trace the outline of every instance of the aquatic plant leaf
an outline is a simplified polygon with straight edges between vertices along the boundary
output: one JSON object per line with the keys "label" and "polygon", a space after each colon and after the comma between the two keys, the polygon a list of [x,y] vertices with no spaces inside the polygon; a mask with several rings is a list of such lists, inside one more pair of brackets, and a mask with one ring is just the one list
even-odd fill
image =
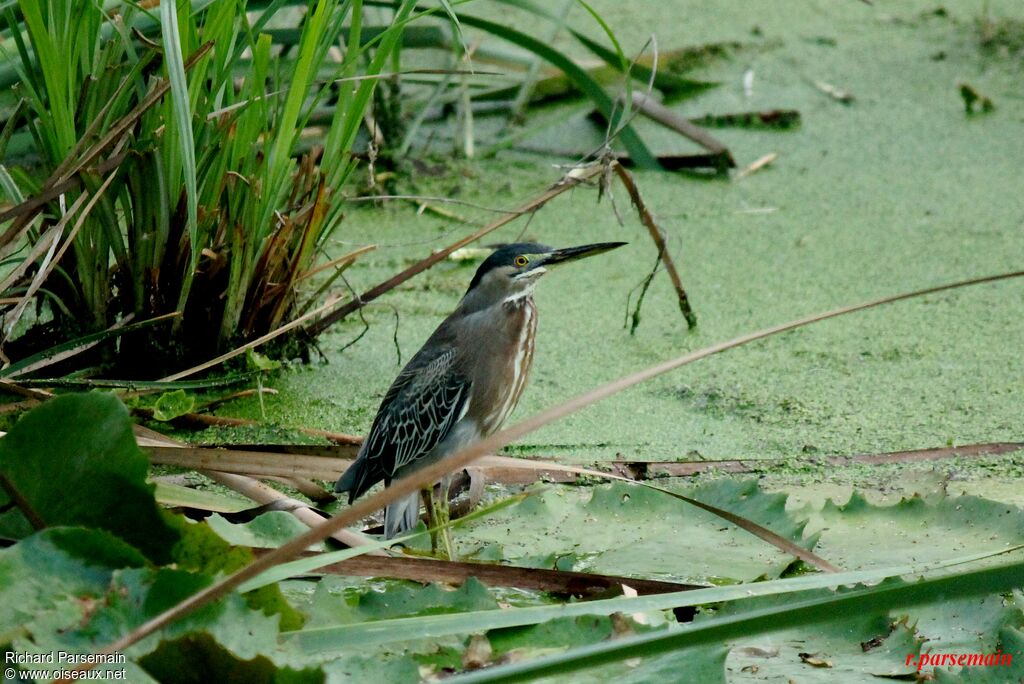
{"label": "aquatic plant leaf", "polygon": [[[78,525],[107,530],[139,549],[150,559],[160,563],[170,560],[172,547],[178,539],[178,534],[167,522],[153,495],[154,486],[145,482],[149,462],[136,444],[127,409],[114,395],[93,392],[88,394],[59,396],[26,413],[0,443],[0,472],[25,501],[38,521],[47,526]],[[0,532],[24,531],[25,511],[13,509],[0,516]]]}
{"label": "aquatic plant leaf", "polygon": [[195,406],[195,397],[187,393],[182,389],[162,394],[157,400],[153,408],[153,419],[164,422],[173,420],[185,414],[192,412]]}
{"label": "aquatic plant leaf", "polygon": [[[759,577],[778,577],[792,561],[791,557],[711,514],[655,491],[618,483],[591,488],[589,496],[573,488],[552,489],[501,514],[493,515],[472,525],[458,538],[463,552],[470,553],[471,545],[501,544],[509,561],[522,556],[574,552],[580,559],[574,570],[608,573],[696,583],[749,581]],[[750,519],[791,540],[802,542],[803,522],[785,511],[786,495],[763,493],[752,479],[745,482],[721,480],[686,492],[694,498]]]}

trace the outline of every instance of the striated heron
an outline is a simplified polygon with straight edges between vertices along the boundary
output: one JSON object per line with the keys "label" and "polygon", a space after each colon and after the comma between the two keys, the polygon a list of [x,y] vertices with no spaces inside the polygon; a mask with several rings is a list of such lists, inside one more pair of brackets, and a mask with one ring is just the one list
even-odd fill
{"label": "striated heron", "polygon": [[[524,389],[532,362],[537,316],[532,296],[537,280],[553,266],[609,251],[627,243],[613,242],[558,249],[532,243],[511,244],[497,249],[482,263],[454,312],[446,318],[399,374],[385,396],[356,459],[336,483],[335,491],[349,493],[349,503],[383,479],[384,485],[453,454],[473,442],[496,432],[514,409]],[[385,507],[385,538],[390,539],[416,526],[419,519],[419,495],[412,494]],[[442,502],[432,504],[434,524],[447,523],[447,486],[442,486]],[[450,539],[444,534],[446,550],[451,556]]]}

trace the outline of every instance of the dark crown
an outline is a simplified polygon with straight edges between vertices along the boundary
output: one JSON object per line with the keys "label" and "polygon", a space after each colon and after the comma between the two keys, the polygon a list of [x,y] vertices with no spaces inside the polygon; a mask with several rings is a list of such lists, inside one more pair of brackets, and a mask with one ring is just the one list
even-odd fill
{"label": "dark crown", "polygon": [[544,254],[552,251],[552,247],[536,243],[515,243],[505,245],[497,249],[485,259],[478,269],[469,287],[469,291],[477,286],[485,275],[493,269],[508,266],[514,266],[514,260],[516,256],[523,255]]}

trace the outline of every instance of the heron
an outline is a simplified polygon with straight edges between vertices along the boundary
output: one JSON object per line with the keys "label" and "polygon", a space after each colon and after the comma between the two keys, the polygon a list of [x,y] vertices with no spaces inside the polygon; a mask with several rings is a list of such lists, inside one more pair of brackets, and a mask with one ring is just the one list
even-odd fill
{"label": "heron", "polygon": [[[627,243],[607,242],[557,249],[535,243],[515,243],[498,248],[482,262],[454,311],[442,322],[395,379],[380,404],[370,430],[351,466],[342,475],[334,487],[337,493],[348,492],[349,504],[382,480],[387,487],[391,482],[451,456],[470,444],[499,430],[516,406],[526,386],[533,361],[538,313],[532,296],[539,278],[556,266],[610,251]],[[420,494],[413,493],[386,506],[384,518],[384,539],[392,539],[414,528],[419,522]],[[441,526],[446,553],[451,558],[451,541],[447,531],[448,480],[444,478],[440,505],[431,496],[432,524]]]}

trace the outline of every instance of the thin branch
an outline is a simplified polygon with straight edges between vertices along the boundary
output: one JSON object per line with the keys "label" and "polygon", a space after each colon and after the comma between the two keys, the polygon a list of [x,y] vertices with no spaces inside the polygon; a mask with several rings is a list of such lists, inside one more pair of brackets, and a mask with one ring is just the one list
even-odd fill
{"label": "thin branch", "polygon": [[[517,588],[587,597],[596,596],[626,585],[637,591],[638,595],[646,595],[706,588],[699,585],[600,574],[522,567],[476,562],[460,562],[408,557],[371,557],[363,555],[319,568],[316,573],[369,577],[384,577],[410,580],[423,583],[442,582],[455,585],[464,583],[470,576],[488,586]],[[264,549],[252,549],[257,556],[267,553]],[[303,555],[312,556],[313,551]]]}
{"label": "thin branch", "polygon": [[[619,163],[614,163],[613,167],[630,196],[632,202],[636,209],[642,222],[648,230],[659,252],[659,257],[663,263],[676,292],[680,309],[691,330],[696,327],[697,320],[674,263],[668,251],[664,232],[660,227],[644,202],[632,174]],[[636,314],[639,315],[639,301]]]}
{"label": "thin branch", "polygon": [[0,487],[4,490],[8,497],[15,506],[20,509],[34,530],[38,531],[46,528],[46,524],[40,515],[36,512],[28,501],[13,484],[6,475],[0,473]]}
{"label": "thin branch", "polygon": [[[623,327],[629,326],[629,334],[634,336],[640,322],[640,315],[643,303],[650,285],[658,271],[661,261],[660,254],[656,258],[654,265],[651,270],[640,284],[631,291],[630,295],[627,299],[627,305],[626,320]],[[639,288],[639,293],[637,299],[632,315],[629,314],[629,306],[632,292]]]}
{"label": "thin branch", "polygon": [[[242,475],[210,471],[200,471],[202,474],[260,504],[276,503],[290,498],[276,490],[254,479]],[[323,522],[323,517],[301,502],[295,502],[300,504],[289,511],[297,518],[312,529]],[[348,546],[353,547],[368,544],[369,540],[362,535],[348,530],[338,530],[329,536]],[[379,550],[367,552],[372,555],[387,555]]]}
{"label": "thin branch", "polygon": [[[949,283],[842,307],[791,321],[734,338],[649,367],[601,386],[568,401],[545,410],[473,444],[451,456],[392,483],[390,487],[359,501],[316,527],[294,538],[232,574],[221,579],[144,623],[99,651],[104,654],[123,651],[147,636],[169,625],[200,607],[222,598],[246,581],[277,565],[298,557],[309,546],[395,501],[439,480],[450,472],[463,468],[487,453],[491,453],[543,426],[577,412],[633,386],[688,364],[740,346],[814,323],[895,302],[964,287],[1022,277],[1024,270]],[[95,664],[85,664],[75,668],[79,670],[92,669]]]}
{"label": "thin branch", "polygon": [[645,94],[633,92],[632,97],[632,105],[648,117],[662,125],[675,131],[688,138],[719,158],[719,169],[731,168],[737,166],[728,147],[702,128],[694,124]]}
{"label": "thin branch", "polygon": [[396,351],[397,359],[396,366],[401,367],[402,365],[402,352],[399,339],[400,317],[398,308],[392,305],[391,307],[394,313],[395,323],[393,335],[393,343]]}
{"label": "thin branch", "polygon": [[331,260],[303,273],[296,278],[296,283],[305,280],[325,270],[332,268],[346,268],[353,263],[359,257],[377,249],[377,245],[368,245],[357,249],[341,257]]}

